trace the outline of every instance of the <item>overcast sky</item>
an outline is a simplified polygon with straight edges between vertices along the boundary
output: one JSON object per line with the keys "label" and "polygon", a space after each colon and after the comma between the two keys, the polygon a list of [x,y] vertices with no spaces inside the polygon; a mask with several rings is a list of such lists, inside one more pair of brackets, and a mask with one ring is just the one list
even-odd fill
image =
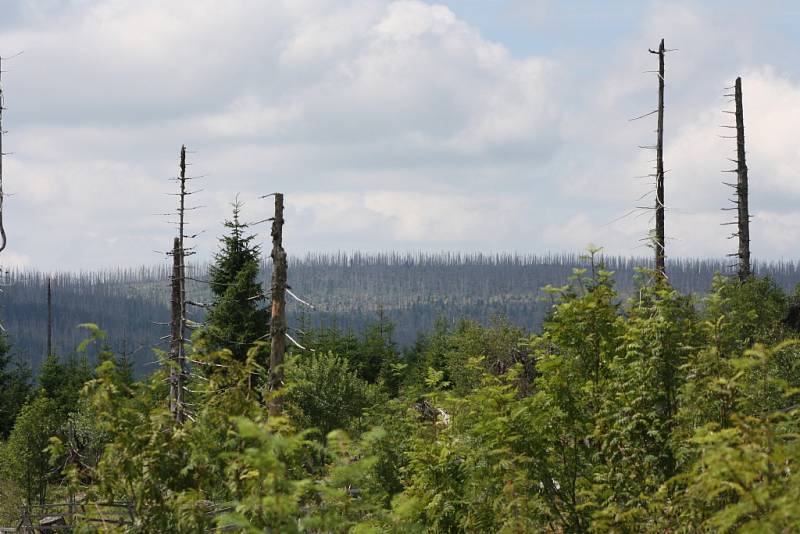
{"label": "overcast sky", "polygon": [[657,79],[650,73],[658,59],[647,51],[664,36],[668,48],[679,49],[667,56],[665,148],[668,256],[719,256],[735,250],[722,210],[730,192],[721,182],[735,146],[718,125],[730,123],[724,88],[743,76],[751,191],[753,252],[756,257],[796,259],[800,241],[800,5],[795,1],[562,2],[555,0],[457,0],[436,2],[372,0],[172,0],[3,0],[0,4],[0,56],[25,53],[3,63],[5,151],[6,226],[10,242],[0,261],[50,270],[159,263],[175,232],[158,213],[170,210],[180,144],[190,147],[190,175],[203,175],[195,200],[206,207],[190,214],[191,229],[206,231],[197,244],[201,259],[210,257],[236,194],[246,203],[245,219],[255,221],[270,216],[272,205],[258,196],[277,191],[286,193],[286,246],[289,252],[346,250],[581,251],[590,242],[625,256],[650,254],[640,241],[651,225],[650,212],[627,214],[637,206],[652,204],[651,183],[634,177],[652,172],[651,155],[635,147],[654,143],[655,117],[630,123],[628,119],[655,108]]}

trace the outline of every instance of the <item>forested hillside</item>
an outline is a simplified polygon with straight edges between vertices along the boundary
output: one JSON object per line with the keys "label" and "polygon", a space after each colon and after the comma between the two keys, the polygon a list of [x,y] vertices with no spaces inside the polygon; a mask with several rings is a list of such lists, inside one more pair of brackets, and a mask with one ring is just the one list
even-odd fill
{"label": "forested hillside", "polygon": [[[573,268],[586,265],[579,255],[441,254],[399,254],[342,253],[338,254],[311,254],[290,259],[290,284],[296,294],[314,304],[317,310],[304,310],[290,300],[289,314],[296,325],[302,312],[304,325],[334,325],[360,334],[368,323],[376,320],[380,309],[395,326],[395,340],[404,347],[414,342],[419,334],[431,329],[440,316],[452,321],[462,318],[472,318],[486,324],[493,315],[504,315],[511,323],[532,331],[539,328],[552,300],[541,289],[547,285],[564,285]],[[169,319],[168,298],[169,272],[166,265],[83,273],[52,273],[54,346],[57,354],[70,355],[84,335],[76,325],[95,321],[110,334],[108,342],[116,353],[129,354],[139,374],[152,370],[152,347],[165,347],[161,339],[167,332],[164,324]],[[2,316],[16,357],[38,370],[45,355],[47,321],[46,274],[28,270],[11,270],[2,298]],[[728,261],[704,259],[700,260],[674,260],[669,263],[670,282],[685,293],[706,293],[715,272],[729,272]],[[615,272],[619,291],[624,295],[631,294],[636,268],[651,264],[644,258],[605,257],[606,268]],[[771,277],[779,287],[791,292],[800,280],[799,265],[793,262],[755,263],[756,272]],[[208,265],[192,265],[186,288],[191,301],[209,302]],[[264,262],[260,279],[269,281],[271,266]],[[195,318],[200,320],[203,310],[195,308]]]}
{"label": "forested hillside", "polygon": [[[410,350],[398,351],[388,321],[374,322],[360,338],[332,329],[308,329],[288,352],[280,391],[269,386],[270,371],[264,366],[269,348],[259,331],[246,328],[262,309],[237,289],[253,282],[255,277],[230,276],[216,295],[215,311],[188,354],[193,370],[186,376],[185,421],[175,420],[168,361],[149,378],[135,382],[122,357],[104,349],[105,333],[90,327],[80,353],[93,352],[101,363],[94,372],[82,364],[49,361],[37,392],[20,387],[15,375],[4,372],[2,379],[20,393],[5,389],[4,405],[17,407],[4,429],[7,439],[0,448],[0,522],[16,523],[26,509],[37,522],[53,511],[88,532],[129,532],[399,532],[794,532],[800,523],[797,433],[800,379],[796,299],[765,278],[713,278],[713,288],[700,300],[680,293],[651,271],[641,278],[631,299],[617,293],[613,276],[595,263],[575,271],[565,286],[546,290],[553,300],[540,333],[530,334],[499,317],[487,326],[464,320],[453,327],[439,321]],[[233,334],[248,336],[252,344],[228,338]],[[279,398],[281,415],[267,414]]]}

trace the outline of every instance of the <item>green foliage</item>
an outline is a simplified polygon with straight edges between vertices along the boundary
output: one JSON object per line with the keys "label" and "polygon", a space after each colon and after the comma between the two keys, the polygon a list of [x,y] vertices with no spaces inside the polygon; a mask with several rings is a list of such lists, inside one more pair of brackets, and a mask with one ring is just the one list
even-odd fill
{"label": "green foliage", "polygon": [[225,221],[225,226],[231,233],[221,238],[221,249],[215,256],[215,260],[210,269],[210,285],[214,298],[213,305],[206,318],[206,327],[201,332],[201,338],[206,346],[212,350],[227,349],[240,361],[245,361],[248,349],[257,341],[264,339],[268,332],[269,312],[264,306],[265,295],[259,280],[259,265],[260,251],[258,246],[253,244],[254,235],[245,235],[248,225],[239,220],[241,205],[237,200],[233,205],[233,213],[232,220]]}
{"label": "green foliage", "polygon": [[351,369],[348,359],[330,353],[303,353],[292,357],[287,363],[285,374],[286,390],[284,395],[289,409],[300,428],[314,428],[324,436],[336,429],[355,429],[359,426],[364,410],[376,404],[380,400],[378,388],[362,379]]}
{"label": "green foliage", "polygon": [[350,368],[354,370],[360,378],[372,384],[382,382],[392,396],[397,395],[404,376],[404,369],[398,367],[400,362],[396,345],[393,339],[394,326],[380,309],[377,320],[366,324],[363,335],[359,338],[352,330],[343,331],[334,323],[315,332],[306,332],[302,339],[303,345],[317,352],[324,353],[330,352],[347,358]]}
{"label": "green foliage", "polygon": [[[261,397],[251,386],[265,370],[257,364],[257,349],[252,349],[243,364],[226,351],[192,357],[225,365],[225,370],[190,385],[196,392],[193,405],[199,406],[188,421],[176,428],[164,402],[163,375],[157,374],[147,382],[126,386],[120,382],[110,361],[98,368],[98,377],[86,386],[87,400],[96,417],[99,430],[111,436],[101,458],[89,475],[88,494],[99,502],[122,499],[134,503],[138,532],[192,532],[217,526],[251,532],[267,529],[278,532],[310,531],[310,525],[323,525],[332,532],[348,531],[343,525],[355,525],[362,519],[382,517],[380,504],[387,500],[385,493],[376,492],[377,484],[370,485],[371,501],[355,495],[351,485],[357,483],[365,485],[378,478],[374,475],[376,462],[367,458],[368,447],[377,437],[345,447],[343,434],[336,434],[336,446],[329,449],[309,438],[310,430],[297,432],[286,418],[265,419],[266,409]],[[343,361],[332,356],[316,359],[307,375],[305,370],[297,371],[302,376],[339,378],[357,387],[336,392],[327,400],[345,403],[359,402],[351,398],[376,389],[339,364]],[[352,417],[360,417],[360,409],[352,412]]]}
{"label": "green foliage", "polygon": [[238,527],[243,532],[262,532],[266,531],[291,533],[299,531],[297,519],[301,512],[301,501],[313,485],[312,481],[304,477],[305,473],[294,464],[297,457],[313,444],[306,441],[303,434],[292,435],[281,431],[282,421],[273,419],[263,425],[243,417],[237,417],[232,419],[235,425],[235,435],[245,448],[240,452],[231,453],[225,470],[229,493],[235,497],[234,511],[220,516],[216,523],[223,528]]}
{"label": "green foliage", "polygon": [[25,501],[29,504],[44,504],[47,495],[48,483],[59,473],[50,466],[50,455],[46,450],[50,442],[51,436],[55,435],[61,424],[59,407],[54,400],[40,395],[25,405],[19,413],[7,442],[2,450],[2,472],[19,487],[24,491]]}
{"label": "green foliage", "polygon": [[749,278],[743,283],[737,279],[725,278],[718,275],[713,280],[711,292],[705,300],[704,316],[708,321],[716,322],[723,318],[721,336],[718,340],[720,350],[723,356],[738,354],[750,348],[756,343],[775,343],[787,335],[784,321],[788,312],[789,302],[782,290],[769,278]]}
{"label": "green foliage", "polygon": [[660,282],[653,286],[643,287],[639,297],[633,301],[609,371],[610,375],[595,428],[599,460],[595,496],[603,510],[597,514],[597,528],[629,528],[646,518],[647,496],[676,473],[676,459],[671,440],[675,416],[678,410],[678,393],[684,378],[683,366],[697,345],[696,319],[694,310],[689,299],[680,295],[671,288]]}
{"label": "green foliage", "polygon": [[403,474],[408,465],[412,439],[418,427],[418,412],[415,408],[416,404],[412,402],[407,398],[394,398],[383,403],[377,404],[366,411],[365,426],[372,428],[380,428],[381,432],[373,435],[373,439],[369,441],[369,454],[375,457],[373,476],[385,498],[384,505],[389,505],[392,498],[401,493],[404,489]]}
{"label": "green foliage", "polygon": [[387,525],[390,519],[388,511],[384,506],[387,500],[387,493],[380,477],[376,476],[376,469],[379,459],[375,452],[387,435],[383,428],[377,427],[362,434],[360,440],[352,440],[345,432],[337,430],[328,434],[326,451],[329,457],[325,477],[315,488],[317,496],[311,508],[312,513],[301,521],[302,530],[306,532],[341,532],[378,533],[387,531]]}
{"label": "green foliage", "polygon": [[[701,302],[681,294],[661,278],[640,284],[633,298],[623,301],[593,250],[586,269],[576,269],[566,286],[547,288],[554,304],[540,333],[531,335],[499,318],[486,325],[464,320],[451,329],[445,320],[401,356],[394,344],[391,324],[382,317],[361,337],[332,327],[303,334],[302,342],[315,350],[293,354],[286,363],[283,417],[267,417],[262,348],[257,342],[242,353],[201,343],[190,359],[217,372],[194,374],[187,387],[190,418],[178,426],[169,412],[164,371],[137,383],[120,370],[122,360],[101,349],[98,369],[78,400],[71,400],[50,371],[41,396],[24,408],[7,443],[0,448],[4,480],[11,480],[11,459],[28,457],[41,469],[39,481],[54,481],[57,473],[33,453],[36,443],[48,449],[70,491],[95,503],[119,500],[132,501],[136,514],[135,532],[425,532],[792,532],[800,528],[799,432],[800,350],[784,320],[793,303],[768,280],[714,280],[714,290]],[[57,402],[73,402],[70,417],[48,422]],[[229,315],[242,322],[244,303],[231,300]],[[18,476],[7,493],[12,498],[26,482]],[[103,338],[95,331],[87,347]]]}
{"label": "green foliage", "polygon": [[[354,442],[344,432],[336,431],[328,434],[326,448],[307,440],[304,432],[291,433],[284,420],[277,418],[263,423],[244,418],[234,418],[236,436],[244,446],[230,455],[227,473],[228,486],[233,497],[231,504],[232,511],[218,516],[216,523],[220,528],[246,532],[309,532],[344,533],[349,532],[374,533],[385,532],[391,520],[387,509],[382,506],[384,492],[374,476],[375,457],[370,454],[374,442],[383,438],[383,430],[378,428],[365,433],[360,441]],[[323,471],[314,478],[303,467],[303,461],[308,459],[310,450],[320,452],[326,459]]]}
{"label": "green foliage", "polygon": [[797,413],[789,414],[777,412],[766,417],[736,416],[732,418],[733,426],[725,429],[708,428],[698,431],[693,441],[702,451],[702,455],[686,477],[689,481],[678,509],[678,524],[699,524],[699,518],[706,529],[721,532],[791,532],[800,528],[800,478],[797,473],[797,463],[800,453],[797,437]]}
{"label": "green foliage", "polygon": [[744,413],[734,413],[720,422],[711,422],[696,429],[690,443],[696,451],[695,461],[663,488],[653,503],[661,509],[663,528],[684,528],[690,525],[717,532],[791,532],[800,527],[800,480],[797,463],[800,458],[800,447],[797,402],[798,390],[782,378],[769,374],[771,362],[787,351],[796,350],[796,342],[785,342],[770,349],[758,344],[743,355],[731,359],[731,374],[720,382],[734,398],[746,399],[753,389],[774,388],[781,392],[784,408],[776,410],[750,404],[747,400],[737,406]]}
{"label": "green foliage", "polygon": [[6,439],[11,431],[15,420],[19,412],[31,395],[31,376],[29,368],[18,364],[12,367],[12,357],[6,335],[0,333],[0,439]]}
{"label": "green foliage", "polygon": [[[412,389],[424,382],[429,375],[431,369],[441,373],[441,382],[460,394],[465,394],[481,384],[482,374],[486,372],[501,376],[517,363],[522,364],[524,372],[519,376],[526,384],[532,381],[534,373],[533,361],[526,343],[523,343],[524,331],[501,317],[494,317],[488,327],[471,320],[462,320],[452,332],[444,320],[438,321],[435,330],[428,336],[419,342],[409,362],[412,366],[407,372],[413,381],[407,384]],[[469,365],[475,361],[481,361],[481,366]]]}
{"label": "green foliage", "polygon": [[92,371],[85,355],[74,356],[63,360],[55,355],[49,355],[45,361],[41,369],[38,381],[46,397],[54,400],[59,414],[63,417],[77,409],[79,395],[84,383],[92,378]]}
{"label": "green foliage", "polygon": [[90,495],[101,502],[119,500],[134,503],[137,520],[136,528],[141,532],[189,531],[212,527],[214,503],[226,502],[231,496],[222,481],[226,479],[227,455],[237,449],[239,443],[232,434],[234,425],[229,416],[254,416],[262,411],[258,394],[249,386],[263,374],[263,369],[255,361],[256,350],[250,350],[246,362],[239,362],[227,351],[205,355],[192,355],[193,359],[203,358],[225,367],[225,373],[215,373],[189,386],[196,392],[192,404],[198,407],[183,427],[176,427],[166,404],[167,390],[162,372],[154,374],[148,382],[128,385],[121,381],[112,361],[106,362],[98,369],[97,378],[86,385],[86,399],[96,418],[99,430],[111,436],[97,465],[91,472]]}
{"label": "green foliage", "polygon": [[397,349],[393,339],[394,326],[386,317],[382,308],[380,308],[377,321],[367,325],[359,350],[354,356],[353,363],[361,377],[368,382],[375,383],[379,377],[390,380],[390,389],[393,394],[397,394],[399,385],[395,379],[398,375],[391,373],[391,366],[397,363]]}
{"label": "green foliage", "polygon": [[[488,327],[484,327],[473,321],[462,321],[453,333],[449,341],[450,349],[445,355],[445,375],[455,391],[463,394],[480,385],[483,371],[498,375],[503,375],[518,362],[524,371],[521,377],[528,381],[533,379],[532,361],[529,357],[528,350],[519,342],[523,339],[524,331],[500,317],[494,317]],[[468,363],[479,360],[482,366],[473,366]]]}
{"label": "green foliage", "polygon": [[[737,366],[742,354],[756,344],[773,344],[791,335],[784,323],[788,308],[788,298],[768,279],[751,278],[744,282],[718,277],[714,279],[714,291],[706,297],[701,326],[704,339],[703,346],[693,353],[685,367],[686,378],[680,392],[680,409],[676,417],[677,427],[673,437],[681,462],[693,462],[696,449],[687,442],[697,430],[709,424],[725,427],[730,426],[734,413],[749,414],[771,409],[780,409],[786,405],[781,385],[763,383],[764,377],[781,377],[790,386],[800,385],[800,372],[796,350],[782,350],[770,358],[765,368],[743,374]],[[744,381],[749,381],[749,388],[743,389]]]}
{"label": "green foliage", "polygon": [[596,458],[602,442],[595,432],[613,376],[614,360],[626,325],[619,315],[619,305],[609,272],[598,269],[592,277],[586,277],[586,270],[577,270],[568,287],[550,289],[559,298],[542,334],[531,341],[537,363],[535,410],[543,415],[537,458],[537,476],[544,481],[543,498],[554,519],[571,531],[585,531],[590,524],[592,515],[599,504],[595,493],[599,467]]}

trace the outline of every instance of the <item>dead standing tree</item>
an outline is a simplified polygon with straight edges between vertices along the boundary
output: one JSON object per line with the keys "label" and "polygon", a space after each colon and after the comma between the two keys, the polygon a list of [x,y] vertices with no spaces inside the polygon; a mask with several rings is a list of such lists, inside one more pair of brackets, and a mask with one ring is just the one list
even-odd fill
{"label": "dead standing tree", "polygon": [[173,258],[173,267],[171,279],[171,296],[170,371],[170,409],[177,423],[182,423],[185,419],[186,413],[184,396],[188,374],[188,370],[186,358],[186,295],[185,284],[186,280],[185,259],[189,253],[185,246],[186,233],[185,228],[186,197],[194,193],[186,190],[186,148],[183,144],[180,152],[179,175],[176,179],[179,183],[179,204],[177,213],[178,217],[177,225],[178,235],[174,240],[173,247],[171,254]]}
{"label": "dead standing tree", "polygon": [[658,80],[658,110],[656,157],[656,177],[655,224],[655,232],[653,244],[655,251],[655,271],[664,279],[666,275],[665,264],[665,223],[664,210],[665,206],[664,191],[663,137],[664,123],[664,99],[665,73],[664,60],[665,52],[664,39],[662,39],[657,51],[650,49],[650,53],[657,54],[659,59]]}
{"label": "dead standing tree", "polygon": [[668,171],[664,169],[663,147],[664,119],[665,59],[666,52],[676,51],[674,49],[666,49],[662,38],[658,50],[647,49],[649,52],[658,56],[659,60],[658,70],[649,70],[644,73],[657,73],[658,81],[658,107],[654,110],[639,116],[629,119],[629,121],[636,121],[657,114],[656,145],[638,146],[642,149],[656,151],[655,166],[655,172],[636,178],[655,178],[655,186],[653,190],[639,198],[641,199],[655,191],[655,201],[654,206],[639,206],[616,220],[620,220],[640,210],[650,211],[655,210],[655,226],[646,239],[654,249],[655,255],[655,270],[657,278],[666,280],[665,213],[665,199],[664,176]]}
{"label": "dead standing tree", "polygon": [[3,187],[3,155],[4,157],[2,141],[4,131],[2,125],[2,117],[4,108],[4,99],[2,85],[2,59],[0,56],[0,253],[6,248],[7,240],[3,222],[3,202],[4,198]]}
{"label": "dead standing tree", "polygon": [[184,397],[183,393],[184,381],[185,354],[183,308],[183,261],[182,247],[179,238],[175,236],[172,253],[173,259],[173,266],[171,280],[170,362],[170,410],[178,423],[184,422]]}
{"label": "dead standing tree", "polygon": [[743,281],[751,275],[749,224],[750,220],[748,200],[748,169],[746,163],[745,136],[744,126],[741,77],[737,77],[735,87],[737,142],[737,176],[738,228],[739,248],[738,252],[739,262],[739,276]]}
{"label": "dead standing tree", "polygon": [[282,231],[284,223],[283,213],[284,209],[283,194],[275,192],[275,212],[272,222],[271,236],[273,245],[271,255],[273,264],[271,290],[271,307],[270,330],[271,344],[269,378],[269,390],[271,394],[269,402],[269,416],[275,416],[280,415],[282,410],[282,401],[280,397],[280,390],[283,386],[283,368],[285,349],[285,337],[287,333],[287,328],[285,312],[285,295],[287,287],[287,256],[282,244]]}
{"label": "dead standing tree", "polygon": [[[3,115],[3,111],[6,110],[2,82],[2,57],[0,57],[0,252],[6,249],[7,239],[4,223],[4,211],[3,168],[3,160],[7,153],[3,152],[3,136],[6,132],[3,128],[2,121]],[[6,332],[4,326],[0,323],[0,332]],[[7,280],[3,280],[0,285],[8,285]],[[23,52],[20,52],[10,58],[18,57]],[[8,271],[5,271],[4,278],[8,275]]]}
{"label": "dead standing tree", "polygon": [[728,97],[733,97],[735,105],[735,111],[724,111],[735,116],[735,126],[722,125],[726,128],[736,129],[736,136],[720,136],[724,138],[736,138],[736,160],[730,160],[737,164],[737,168],[722,172],[736,173],[737,177],[736,183],[723,182],[734,189],[736,198],[732,200],[736,207],[727,209],[737,211],[737,221],[725,224],[735,224],[738,230],[729,237],[738,237],[738,252],[730,255],[738,258],[737,266],[738,276],[741,281],[747,280],[751,275],[750,244],[750,235],[749,228],[750,218],[749,209],[748,170],[746,162],[745,135],[744,127],[742,85],[741,77],[737,77],[734,87],[734,93],[724,95]]}
{"label": "dead standing tree", "polygon": [[52,341],[53,327],[52,300],[52,296],[51,279],[52,278],[48,277],[47,282],[47,352],[46,356],[49,357],[53,355]]}

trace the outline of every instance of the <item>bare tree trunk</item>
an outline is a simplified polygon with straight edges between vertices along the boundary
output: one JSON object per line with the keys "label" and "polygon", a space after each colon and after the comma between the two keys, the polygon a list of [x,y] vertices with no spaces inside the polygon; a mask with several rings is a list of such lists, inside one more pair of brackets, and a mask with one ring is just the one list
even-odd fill
{"label": "bare tree trunk", "polygon": [[283,368],[285,348],[286,323],[285,310],[285,294],[287,282],[287,257],[282,245],[282,229],[284,222],[283,213],[284,207],[282,194],[275,193],[275,213],[271,231],[273,245],[271,256],[273,263],[271,290],[271,312],[270,327],[271,345],[269,379],[269,389],[272,394],[269,401],[269,415],[273,416],[280,415],[282,408],[282,400],[280,396],[280,390],[283,386]]}
{"label": "bare tree trunk", "polygon": [[185,384],[185,380],[188,375],[185,346],[186,333],[187,310],[185,285],[186,279],[185,265],[187,253],[185,243],[186,234],[185,229],[185,200],[187,195],[186,186],[186,146],[182,144],[180,155],[180,189],[179,230],[180,252],[179,277],[180,301],[180,348],[178,360],[180,375],[180,416],[179,421],[182,422],[184,414],[183,397]]}
{"label": "bare tree trunk", "polygon": [[6,248],[7,240],[3,220],[3,202],[4,198],[3,187],[3,153],[2,138],[4,132],[2,126],[2,113],[4,109],[4,101],[2,87],[2,82],[1,78],[2,74],[2,58],[0,58],[0,253]]}
{"label": "bare tree trunk", "polygon": [[665,205],[664,192],[663,138],[664,120],[664,77],[665,73],[664,62],[665,50],[664,41],[662,38],[657,53],[659,58],[658,112],[657,138],[656,151],[656,192],[655,215],[655,237],[654,241],[655,253],[655,268],[663,279],[665,276],[665,232],[664,209]]}
{"label": "bare tree trunk", "polygon": [[180,172],[179,179],[180,187],[178,217],[178,235],[175,239],[172,253],[173,261],[171,310],[170,379],[170,409],[177,423],[182,423],[185,419],[185,407],[184,402],[185,380],[188,373],[185,351],[186,317],[185,269],[185,260],[186,252],[184,244],[185,232],[186,165],[186,148],[183,144],[180,153]]}
{"label": "bare tree trunk", "polygon": [[750,250],[748,188],[748,169],[746,163],[745,136],[744,127],[742,91],[741,77],[737,77],[735,84],[735,109],[737,137],[737,182],[736,187],[738,215],[738,239],[739,243],[738,256],[738,273],[740,280],[744,281],[751,276]]}
{"label": "bare tree trunk", "polygon": [[48,277],[47,282],[47,352],[46,356],[53,356],[52,339],[53,327],[52,304],[52,300],[51,279],[52,278]]}
{"label": "bare tree trunk", "polygon": [[182,408],[183,395],[180,362],[183,343],[181,329],[181,256],[180,240],[177,236],[174,240],[173,253],[173,266],[171,282],[171,315],[170,372],[170,410],[177,422],[181,422],[183,416]]}

